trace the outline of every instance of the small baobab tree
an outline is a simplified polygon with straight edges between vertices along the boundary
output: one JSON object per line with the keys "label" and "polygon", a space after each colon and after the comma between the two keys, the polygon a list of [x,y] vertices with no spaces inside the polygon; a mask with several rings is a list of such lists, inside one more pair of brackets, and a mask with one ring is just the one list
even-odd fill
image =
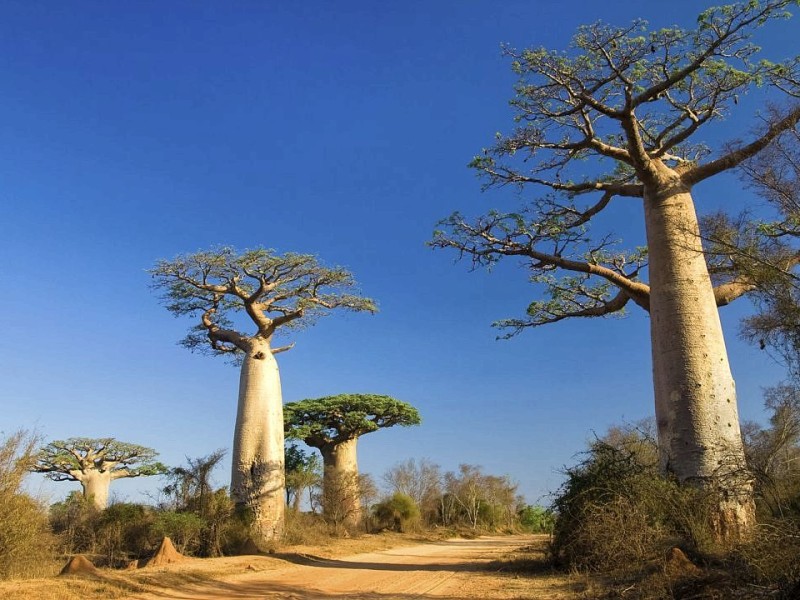
{"label": "small baobab tree", "polygon": [[384,395],[366,394],[343,394],[335,396],[304,400],[286,404],[284,411],[286,436],[291,439],[300,439],[310,446],[319,449],[323,459],[323,511],[328,516],[333,514],[342,515],[342,521],[350,524],[357,523],[360,518],[361,506],[358,485],[357,441],[360,436],[384,428],[395,426],[410,426],[420,424],[421,420],[417,409],[409,404]]}
{"label": "small baobab tree", "polygon": [[[281,385],[278,367],[274,355],[290,349],[292,345],[277,347],[273,345],[275,335],[281,331],[310,324],[317,318],[337,309],[373,312],[377,310],[374,302],[355,293],[355,283],[351,274],[341,267],[325,267],[312,255],[290,253],[278,254],[271,250],[259,248],[238,253],[229,246],[159,261],[151,271],[157,289],[162,290],[165,306],[176,316],[193,316],[200,320],[182,342],[186,348],[204,350],[214,355],[232,356],[241,366],[237,415],[232,456],[231,495],[238,509],[247,512],[253,520],[254,536],[261,541],[273,539],[282,533],[285,510],[284,441]],[[233,316],[243,312],[254,328],[250,334],[235,328]]]}
{"label": "small baobab tree", "polygon": [[167,472],[167,467],[154,459],[158,454],[155,450],[143,446],[118,441],[112,438],[71,438],[66,440],[57,440],[49,443],[40,450],[32,471],[45,474],[54,481],[76,481],[81,484],[85,498],[93,502],[95,507],[101,510],[107,508],[110,482],[123,478],[158,475]]}

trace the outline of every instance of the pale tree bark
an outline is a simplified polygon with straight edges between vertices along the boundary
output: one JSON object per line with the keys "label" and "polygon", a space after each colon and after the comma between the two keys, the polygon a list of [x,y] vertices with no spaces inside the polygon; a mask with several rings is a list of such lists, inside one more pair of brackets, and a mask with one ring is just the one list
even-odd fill
{"label": "pale tree bark", "polygon": [[661,466],[682,481],[719,494],[719,510],[714,524],[723,539],[736,539],[755,523],[751,481],[747,473],[738,417],[735,386],[730,368],[716,301],[704,256],[694,204],[688,187],[671,170],[663,169],[659,175],[659,185],[645,186],[645,219],[649,252],[651,337],[656,411]]}
{"label": "pale tree bark", "polygon": [[231,494],[238,509],[251,511],[256,535],[263,541],[277,538],[282,534],[285,510],[284,439],[282,397],[279,369],[268,341],[257,338],[250,338],[245,345],[245,355],[241,369],[237,415],[233,446],[231,486]]}
{"label": "pale tree bark", "polygon": [[78,480],[82,487],[84,496],[87,500],[91,500],[97,509],[102,510],[108,506],[109,490],[111,482],[114,478],[110,470],[100,470],[92,469],[82,473],[77,471],[73,473],[74,477]]}
{"label": "pale tree bark", "polygon": [[359,474],[357,460],[357,437],[333,444],[325,444],[319,448],[322,456],[324,469],[323,484],[325,503],[323,507],[324,512],[329,515],[335,512],[343,516],[344,523],[352,525],[357,524],[361,518],[361,508],[359,484]]}

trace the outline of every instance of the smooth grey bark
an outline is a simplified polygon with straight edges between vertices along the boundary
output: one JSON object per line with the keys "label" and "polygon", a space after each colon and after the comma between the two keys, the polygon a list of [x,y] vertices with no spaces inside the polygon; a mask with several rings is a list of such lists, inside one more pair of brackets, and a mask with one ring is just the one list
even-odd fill
{"label": "smooth grey bark", "polygon": [[238,509],[251,511],[256,534],[263,540],[275,539],[282,534],[285,510],[284,435],[281,383],[278,367],[268,341],[250,337],[245,344],[245,354],[241,369],[237,412],[232,455],[231,494]]}
{"label": "smooth grey bark", "polygon": [[[359,523],[361,516],[361,509],[359,483],[359,474],[357,460],[357,445],[358,437],[333,444],[325,444],[319,447],[323,460],[324,473],[323,478],[323,485],[325,501],[323,508],[324,512],[329,515],[335,511],[342,515],[345,523],[352,524]],[[330,503],[337,503],[336,507],[330,506]]]}
{"label": "smooth grey bark", "polygon": [[84,472],[74,471],[70,474],[81,484],[84,497],[92,501],[94,505],[97,509],[102,510],[106,508],[108,504],[109,492],[111,482],[114,478],[110,470],[101,470],[91,469]]}
{"label": "smooth grey bark", "polygon": [[682,481],[719,493],[719,513],[714,516],[715,526],[722,538],[736,539],[755,523],[755,512],[751,482],[747,472],[737,409],[735,385],[731,372],[714,292],[703,253],[697,218],[690,190],[678,177],[664,169],[661,174],[667,178],[657,186],[645,186],[644,208],[649,253],[651,337],[656,415],[661,466]]}

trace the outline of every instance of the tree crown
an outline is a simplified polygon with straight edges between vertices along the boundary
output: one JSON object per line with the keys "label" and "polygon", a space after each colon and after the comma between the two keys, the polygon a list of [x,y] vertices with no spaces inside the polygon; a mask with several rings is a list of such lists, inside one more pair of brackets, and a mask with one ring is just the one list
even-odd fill
{"label": "tree crown", "polygon": [[397,425],[404,426],[417,425],[421,423],[421,418],[416,408],[408,404],[385,395],[365,394],[343,394],[333,396],[288,403],[284,406],[284,417],[286,436],[292,439],[301,439],[310,446],[319,447],[338,444],[353,439],[370,432]]}
{"label": "tree crown", "polygon": [[[441,222],[430,245],[440,248],[452,248],[471,259],[474,267],[489,266],[506,256],[523,258],[534,283],[542,284],[547,298],[530,303],[526,316],[497,322],[513,335],[523,329],[572,317],[603,316],[621,312],[630,301],[649,311],[650,286],[641,279],[648,265],[647,248],[623,249],[614,235],[590,235],[590,225],[620,197],[653,199],[691,189],[694,184],[734,168],[756,155],[800,121],[800,104],[796,103],[771,116],[755,140],[728,144],[716,158],[697,137],[699,129],[732,113],[747,90],[765,84],[791,98],[800,98],[800,56],[779,63],[757,59],[758,48],[749,41],[753,31],[769,22],[788,17],[786,9],[798,0],[752,1],[712,8],[700,13],[695,30],[672,28],[648,31],[643,20],[622,28],[600,23],[580,27],[566,52],[537,48],[505,51],[518,78],[512,103],[517,128],[509,135],[497,134],[496,142],[470,163],[485,179],[487,186],[505,185],[530,186],[546,191],[543,196],[516,212],[493,211],[471,222],[457,212]],[[716,300],[721,305],[754,290],[758,283],[729,264],[716,269]]]}
{"label": "tree crown", "polygon": [[143,446],[118,441],[112,438],[87,438],[80,437],[50,442],[39,451],[36,462],[31,471],[44,473],[51,479],[58,481],[78,481],[80,476],[91,471],[111,472],[113,478],[148,476],[166,473],[168,469],[154,458],[159,455],[155,450]]}
{"label": "tree crown", "polygon": [[[311,323],[317,318],[335,309],[377,312],[375,301],[356,294],[354,277],[343,267],[325,267],[312,255],[291,253],[277,254],[274,250],[259,248],[238,252],[229,246],[179,256],[171,260],[160,260],[150,272],[154,279],[154,287],[162,291],[162,298],[168,310],[177,316],[200,316],[200,322],[181,343],[191,349],[209,349],[213,353],[235,353],[246,349],[248,340],[259,338],[269,341],[279,328],[297,328]],[[234,330],[233,315],[244,312],[256,327],[256,332],[250,335]],[[273,349],[273,353],[285,350],[290,347]]]}

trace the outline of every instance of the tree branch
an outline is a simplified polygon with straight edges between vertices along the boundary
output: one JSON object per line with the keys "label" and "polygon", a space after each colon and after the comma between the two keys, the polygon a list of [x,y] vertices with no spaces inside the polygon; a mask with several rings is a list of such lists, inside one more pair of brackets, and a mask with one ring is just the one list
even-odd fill
{"label": "tree branch", "polygon": [[747,145],[732,151],[716,160],[689,170],[683,174],[682,179],[687,185],[691,186],[708,178],[735,167],[747,159],[752,157],[765,148],[784,131],[794,128],[800,120],[800,103],[791,109],[787,115],[778,121],[770,125],[766,132],[759,138]]}

